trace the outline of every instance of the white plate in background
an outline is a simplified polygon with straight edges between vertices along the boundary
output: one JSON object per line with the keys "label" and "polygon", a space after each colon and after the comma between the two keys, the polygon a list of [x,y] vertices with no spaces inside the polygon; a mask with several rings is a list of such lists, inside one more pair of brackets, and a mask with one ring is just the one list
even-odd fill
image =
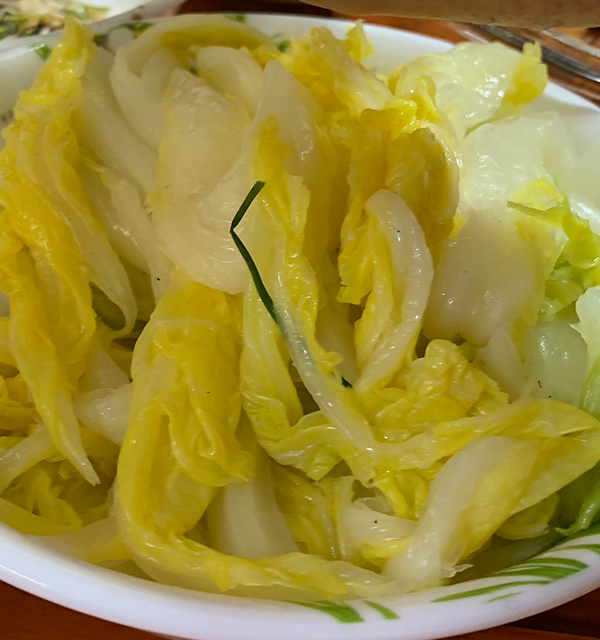
{"label": "white plate in background", "polygon": [[[143,20],[160,17],[175,13],[185,0],[82,0],[84,4],[101,7],[109,9],[102,19],[93,23],[101,28],[107,28],[120,22]],[[25,45],[26,46],[42,41],[52,41],[62,33],[62,28],[45,35],[35,35],[18,38],[5,38],[0,41],[0,53]],[[0,87],[4,93],[4,87],[0,82]]]}

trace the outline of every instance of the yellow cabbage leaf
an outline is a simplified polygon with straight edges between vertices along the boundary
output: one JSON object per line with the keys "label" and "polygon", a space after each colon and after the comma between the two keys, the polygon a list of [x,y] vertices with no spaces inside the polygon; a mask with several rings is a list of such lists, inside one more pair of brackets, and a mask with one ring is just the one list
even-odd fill
{"label": "yellow cabbage leaf", "polygon": [[358,63],[362,63],[363,59],[367,57],[373,53],[373,48],[365,33],[362,22],[358,21],[354,26],[349,29],[344,40],[343,39],[342,44],[352,58]]}
{"label": "yellow cabbage leaf", "polygon": [[213,591],[218,590],[278,597],[299,597],[316,593],[326,596],[372,592],[386,586],[387,580],[344,563],[329,565],[324,559],[295,552],[280,557],[251,560],[223,554],[185,534],[193,528],[214,496],[216,487],[249,479],[252,473],[252,455],[237,446],[234,433],[239,415],[238,384],[237,380],[239,339],[238,303],[235,299],[191,281],[182,274],[176,274],[171,287],[161,300],[136,348],[133,365],[134,392],[129,426],[119,459],[118,490],[115,508],[119,530],[135,561],[151,576],[167,583]]}
{"label": "yellow cabbage leaf", "polygon": [[350,188],[347,213],[341,229],[341,245],[338,264],[342,285],[339,296],[340,301],[358,305],[372,289],[373,255],[368,246],[367,216],[364,209],[366,201],[380,189],[387,189],[400,195],[406,202],[423,229],[428,247],[436,261],[441,249],[441,242],[451,233],[458,200],[458,170],[456,161],[446,142],[447,138],[438,124],[440,116],[431,101],[427,85],[423,84],[420,91],[409,100],[397,99],[381,111],[365,110],[353,121],[338,130],[337,135],[343,135],[344,145],[350,158],[348,180]]}
{"label": "yellow cabbage leaf", "polygon": [[535,46],[527,46],[522,55],[510,48],[499,43],[486,44],[472,43],[462,43],[445,53],[424,55],[411,60],[391,76],[391,84],[397,97],[410,96],[419,82],[426,78],[433,82],[435,89],[435,103],[454,128],[459,142],[471,130],[483,122],[513,113],[516,107],[532,101],[542,93],[547,81],[547,72],[541,60],[541,50]]}
{"label": "yellow cabbage leaf", "polygon": [[330,114],[347,110],[356,115],[365,109],[380,109],[393,97],[385,83],[357,62],[348,52],[343,43],[336,39],[330,31],[323,27],[317,27],[308,31],[301,40],[292,39],[290,53],[283,54],[278,58],[313,95],[322,107]]}
{"label": "yellow cabbage leaf", "polygon": [[[2,499],[8,501],[33,515],[39,515],[44,521],[37,523],[41,526],[46,522],[63,528],[74,529],[90,524],[107,516],[110,498],[109,492],[115,476],[118,448],[102,436],[87,429],[82,429],[83,445],[98,475],[99,481],[96,485],[91,485],[68,460],[64,459],[53,446],[43,426],[39,424],[30,435],[3,453],[6,459],[2,460],[2,479],[13,480],[2,493]],[[7,518],[17,517],[16,510],[7,511]],[[23,515],[25,522],[34,520]],[[39,535],[54,535],[44,533],[40,530]]]}
{"label": "yellow cabbage leaf", "polygon": [[35,515],[28,510],[13,503],[3,498],[0,498],[0,522],[4,525],[6,525],[25,535],[48,536],[55,536],[69,529],[65,525],[57,524],[39,515]]}
{"label": "yellow cabbage leaf", "polygon": [[79,151],[71,126],[72,113],[81,97],[81,76],[93,54],[92,34],[88,28],[69,21],[63,38],[38,76],[31,90],[22,93],[15,109],[15,122],[4,131],[6,145],[0,156],[0,201],[4,205],[0,233],[0,286],[9,295],[11,306],[9,333],[10,352],[33,397],[36,409],[60,452],[73,462],[91,483],[98,480],[82,446],[78,423],[72,408],[71,397],[96,329],[94,304],[103,300],[116,311],[117,324],[123,333],[131,331],[136,315],[136,306],[127,275],[90,208],[77,175]]}

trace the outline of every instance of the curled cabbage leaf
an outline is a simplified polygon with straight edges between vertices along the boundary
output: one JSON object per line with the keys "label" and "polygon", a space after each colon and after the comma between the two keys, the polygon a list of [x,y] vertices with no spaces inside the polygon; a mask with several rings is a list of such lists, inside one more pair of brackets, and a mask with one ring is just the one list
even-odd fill
{"label": "curled cabbage leaf", "polygon": [[93,292],[107,300],[116,310],[115,326],[125,335],[131,330],[137,313],[136,304],[126,272],[94,215],[77,174],[80,158],[71,123],[73,111],[82,94],[81,77],[93,53],[92,33],[70,21],[63,38],[29,91],[22,93],[15,109],[15,122],[4,131],[6,145],[0,156],[0,200],[5,207],[2,214],[0,280],[11,304],[9,335],[11,353],[34,398],[36,408],[59,451],[73,462],[90,483],[99,480],[84,450],[71,400],[74,384],[81,373],[97,327]]}
{"label": "curled cabbage leaf", "polygon": [[[233,433],[238,423],[237,376],[238,311],[235,300],[178,274],[161,300],[136,349],[133,366],[134,391],[130,422],[120,456],[119,485],[115,508],[120,531],[134,559],[151,576],[167,583],[213,591],[217,590],[275,597],[296,597],[317,592],[326,596],[348,593],[378,593],[390,582],[376,574],[345,563],[328,564],[323,558],[293,552],[274,558],[249,559],[226,555],[194,539],[191,531],[213,498],[217,487],[250,480],[254,473],[251,453],[240,448]],[[196,432],[199,424],[215,445],[208,448],[206,438],[199,438],[191,450],[189,438],[182,438],[183,431]],[[222,506],[217,506],[217,515],[224,525]],[[220,375],[214,373],[218,366]]]}
{"label": "curled cabbage leaf", "polygon": [[193,47],[217,45],[237,48],[246,47],[252,49],[267,41],[266,36],[249,26],[220,16],[203,16],[184,15],[162,21],[153,28],[143,33],[136,39],[118,49],[110,74],[111,83],[117,100],[127,120],[144,141],[157,150],[159,146],[165,121],[165,112],[162,102],[162,90],[167,86],[173,71],[180,69],[189,70],[193,53],[188,51]]}
{"label": "curled cabbage leaf", "polygon": [[489,44],[461,43],[446,53],[421,56],[404,65],[392,77],[396,96],[410,95],[422,77],[429,77],[435,85],[435,102],[452,124],[460,138],[480,124],[498,116],[507,115],[518,106],[531,102],[543,92],[547,82],[547,70],[541,62],[541,51],[537,45],[527,45],[521,55],[508,47],[498,43]]}

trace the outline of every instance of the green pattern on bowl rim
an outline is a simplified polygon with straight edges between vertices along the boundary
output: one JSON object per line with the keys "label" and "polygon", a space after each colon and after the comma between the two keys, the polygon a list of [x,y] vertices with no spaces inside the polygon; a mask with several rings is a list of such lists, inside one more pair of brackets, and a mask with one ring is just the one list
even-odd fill
{"label": "green pattern on bowl rim", "polygon": [[[586,562],[581,558],[583,552],[588,552],[600,558],[600,525],[596,525],[590,530],[557,545],[546,552],[516,565],[500,570],[484,578],[436,590],[449,590],[453,592],[430,599],[430,603],[438,603],[477,598],[485,604],[521,595],[524,591],[546,586],[587,571],[597,571],[597,567],[592,567],[590,561]],[[385,620],[397,620],[401,618],[401,614],[384,604],[370,600],[354,601],[351,604],[321,600],[310,602],[289,602],[318,611],[343,624],[366,622],[360,611],[366,606],[375,611]],[[570,557],[574,552],[578,552],[579,558]]]}

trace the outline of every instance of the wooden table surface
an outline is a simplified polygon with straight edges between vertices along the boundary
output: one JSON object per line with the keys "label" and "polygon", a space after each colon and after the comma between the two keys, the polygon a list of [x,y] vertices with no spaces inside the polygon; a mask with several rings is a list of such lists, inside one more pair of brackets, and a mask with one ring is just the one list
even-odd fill
{"label": "wooden table surface", "polygon": [[[150,640],[156,636],[97,619],[72,611],[40,599],[0,582],[0,640]],[[600,589],[551,611],[503,627],[456,637],[466,640],[582,640],[600,637]],[[329,12],[294,3],[269,1],[188,0],[182,12],[205,11],[258,11],[329,14]],[[462,40],[454,28],[446,23],[422,20],[376,18],[372,21],[420,32],[456,42]]]}

